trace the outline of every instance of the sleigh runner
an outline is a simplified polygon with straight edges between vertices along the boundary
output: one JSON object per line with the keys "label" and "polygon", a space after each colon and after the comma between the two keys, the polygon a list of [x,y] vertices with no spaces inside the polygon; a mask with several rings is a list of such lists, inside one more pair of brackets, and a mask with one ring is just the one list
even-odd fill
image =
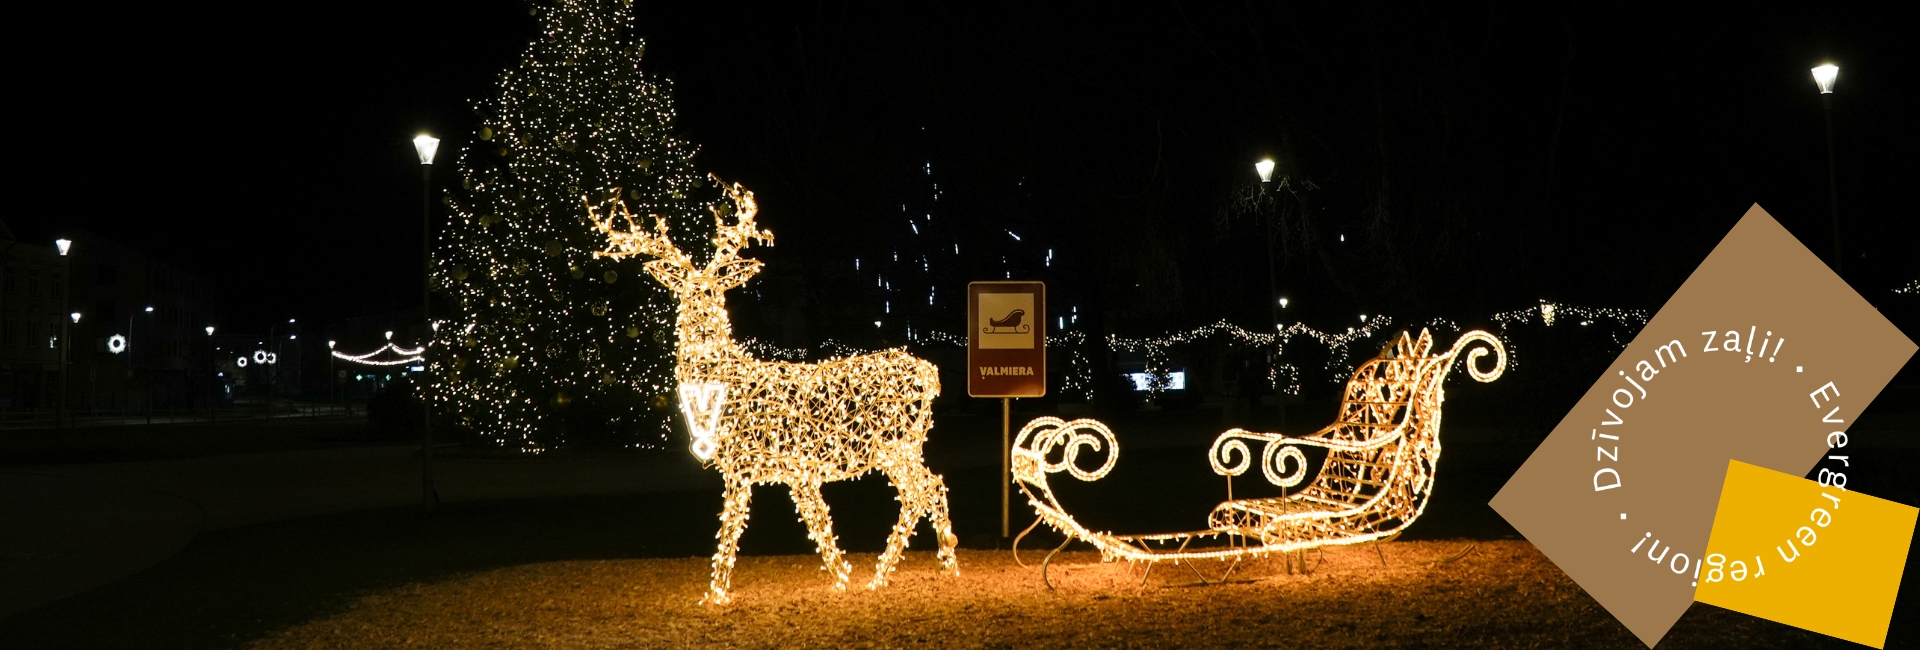
{"label": "sleigh runner", "polygon": [[[1233,559],[1384,540],[1399,534],[1423,512],[1432,488],[1440,449],[1439,430],[1445,378],[1463,350],[1468,374],[1482,383],[1499,378],[1506,364],[1505,350],[1496,338],[1482,331],[1467,332],[1444,354],[1429,356],[1432,336],[1424,330],[1416,340],[1403,333],[1397,341],[1358,369],[1345,387],[1337,421],[1311,435],[1296,437],[1232,429],[1218,436],[1208,453],[1214,472],[1229,477],[1228,500],[1213,508],[1206,530],[1144,535],[1118,535],[1090,530],[1075,520],[1059,503],[1048,482],[1049,475],[1064,472],[1086,482],[1103,478],[1118,461],[1117,441],[1106,425],[1091,419],[1068,421],[1046,416],[1029,422],[1014,440],[1010,461],[1014,480],[1044,523],[1069,537],[1093,544],[1107,561],[1147,562]],[[1309,479],[1305,446],[1327,450],[1324,464],[1308,486],[1280,497],[1232,499],[1231,477],[1247,473],[1256,462],[1264,478],[1285,491]],[[1078,463],[1082,451],[1104,452],[1104,462],[1090,470]],[[1482,372],[1477,363],[1490,349],[1495,356],[1493,369]]]}

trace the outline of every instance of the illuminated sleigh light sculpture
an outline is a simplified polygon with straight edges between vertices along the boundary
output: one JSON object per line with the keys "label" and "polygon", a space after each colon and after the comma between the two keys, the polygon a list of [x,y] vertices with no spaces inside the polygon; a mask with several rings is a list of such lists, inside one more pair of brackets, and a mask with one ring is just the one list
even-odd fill
{"label": "illuminated sleigh light sculpture", "polygon": [[[755,228],[756,206],[752,194],[738,185],[724,186],[737,218],[729,225],[719,207],[712,208],[717,226],[712,260],[701,267],[671,242],[666,221],[655,216],[652,231],[642,228],[617,198],[608,201],[604,215],[588,201],[588,212],[597,229],[609,238],[609,248],[595,256],[650,256],[643,268],[678,297],[676,371],[681,403],[691,434],[690,451],[724,476],[725,497],[710,587],[702,602],[726,604],[739,537],[746,527],[753,484],[786,484],[836,589],[844,589],[852,569],[839,548],[820,486],[879,470],[898,491],[901,511],[868,588],[885,585],[919,520],[930,517],[939,545],[938,556],[943,568],[957,571],[956,538],[952,535],[944,482],[923,464],[922,448],[931,424],[931,400],[940,392],[936,366],[898,349],[813,363],[768,362],[755,359],[733,341],[723,292],[743,284],[761,269],[761,262],[737,256],[752,239],[771,244],[772,234]],[[626,230],[615,229],[614,216],[624,219]]]}
{"label": "illuminated sleigh light sculpture", "polygon": [[[1230,497],[1211,511],[1208,530],[1146,535],[1118,535],[1086,529],[1061,507],[1048,482],[1048,474],[1065,472],[1086,482],[1104,477],[1117,462],[1118,448],[1112,432],[1098,421],[1042,417],[1026,424],[1015,439],[1011,461],[1013,477],[1043,522],[1069,537],[1091,543],[1109,560],[1148,562],[1229,559],[1383,540],[1397,535],[1422,514],[1431,492],[1440,449],[1439,430],[1445,378],[1461,352],[1467,350],[1466,369],[1479,382],[1492,382],[1503,373],[1507,359],[1498,339],[1480,330],[1464,334],[1446,354],[1429,356],[1432,339],[1424,330],[1416,341],[1404,334],[1379,356],[1362,365],[1347,384],[1336,422],[1312,434],[1299,437],[1232,429],[1218,436],[1208,454],[1214,472],[1230,477],[1246,473],[1256,461],[1268,481],[1286,490],[1308,479],[1304,446],[1325,449],[1326,460],[1311,484],[1286,496],[1235,500]],[[1105,452],[1105,462],[1090,470],[1080,467],[1082,451]],[[1496,357],[1493,369],[1482,372],[1477,364],[1490,348]],[[1224,542],[1193,547],[1192,542],[1204,539]],[[1257,462],[1248,443],[1261,445]]]}

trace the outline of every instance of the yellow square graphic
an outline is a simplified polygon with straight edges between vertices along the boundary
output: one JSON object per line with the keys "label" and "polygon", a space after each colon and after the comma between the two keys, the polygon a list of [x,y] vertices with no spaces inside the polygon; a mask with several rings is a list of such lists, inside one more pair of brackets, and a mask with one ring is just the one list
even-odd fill
{"label": "yellow square graphic", "polygon": [[978,340],[980,349],[1031,349],[1035,347],[1034,333],[1039,326],[1034,308],[1034,293],[980,293],[978,297],[978,322],[974,324],[980,331]]}
{"label": "yellow square graphic", "polygon": [[1915,508],[1737,461],[1730,461],[1695,594],[1697,601],[1878,648],[1884,644],[1919,511]]}

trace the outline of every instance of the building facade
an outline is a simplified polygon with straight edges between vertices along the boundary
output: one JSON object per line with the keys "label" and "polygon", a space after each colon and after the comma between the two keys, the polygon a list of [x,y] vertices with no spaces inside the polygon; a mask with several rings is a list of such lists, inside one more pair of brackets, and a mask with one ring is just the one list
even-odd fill
{"label": "building facade", "polygon": [[57,408],[62,390],[60,373],[61,335],[69,336],[69,374],[65,379],[71,412],[78,416],[177,411],[204,408],[208,398],[208,376],[212,361],[206,327],[213,317],[216,299],[212,283],[146,253],[89,232],[75,231],[64,236],[72,242],[67,255],[61,256],[53,242],[20,242],[0,226],[0,255],[4,255],[4,285],[0,287],[0,407],[13,413],[49,415]]}

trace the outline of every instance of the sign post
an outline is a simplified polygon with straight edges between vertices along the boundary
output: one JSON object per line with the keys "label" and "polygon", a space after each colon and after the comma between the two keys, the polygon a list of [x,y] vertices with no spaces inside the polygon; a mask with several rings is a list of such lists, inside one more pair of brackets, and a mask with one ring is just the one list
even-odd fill
{"label": "sign post", "polygon": [[1046,306],[1044,282],[985,281],[968,284],[968,343],[967,388],[971,398],[1002,398],[1002,539],[1009,536],[1011,486],[1010,469],[1010,402],[1012,398],[1044,396],[1046,391]]}

